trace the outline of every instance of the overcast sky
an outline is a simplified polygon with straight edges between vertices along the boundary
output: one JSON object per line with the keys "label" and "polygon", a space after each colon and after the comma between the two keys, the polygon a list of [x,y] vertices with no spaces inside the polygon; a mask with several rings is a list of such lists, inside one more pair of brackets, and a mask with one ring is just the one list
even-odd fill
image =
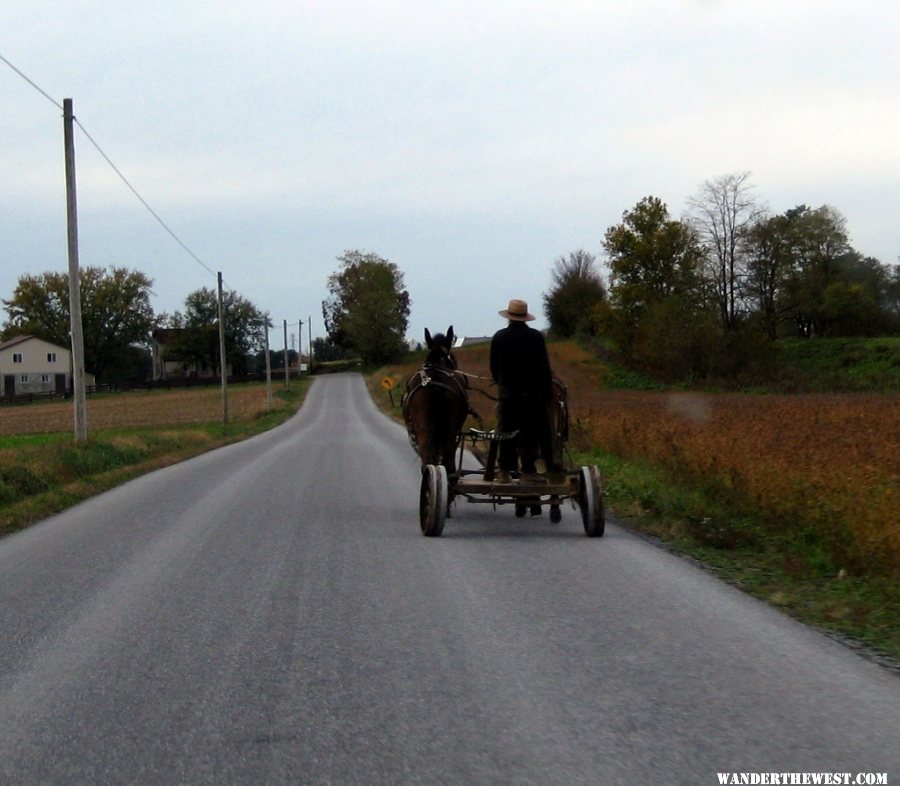
{"label": "overcast sky", "polygon": [[[280,349],[282,320],[312,319],[313,335],[323,335],[321,304],[338,257],[348,248],[374,252],[399,265],[412,300],[409,336],[454,325],[458,335],[490,335],[504,323],[497,313],[511,297],[526,299],[544,327],[542,303],[555,259],[582,247],[602,259],[603,234],[644,196],[657,195],[677,218],[706,179],[749,170],[757,197],[776,213],[800,204],[834,206],[846,217],[854,248],[889,265],[900,255],[900,3],[896,0],[547,0],[416,2],[328,0],[282,2],[6,0],[0,7],[0,53],[58,103],[72,97],[77,119],[156,213],[210,270],[223,272],[225,284],[270,313],[277,327],[270,340]],[[21,274],[67,269],[62,112],[18,74],[0,61],[0,297],[9,299]],[[180,310],[189,291],[215,286],[215,277],[178,245],[127,188],[80,131],[76,141],[81,264],[135,268],[152,277],[156,312]]]}

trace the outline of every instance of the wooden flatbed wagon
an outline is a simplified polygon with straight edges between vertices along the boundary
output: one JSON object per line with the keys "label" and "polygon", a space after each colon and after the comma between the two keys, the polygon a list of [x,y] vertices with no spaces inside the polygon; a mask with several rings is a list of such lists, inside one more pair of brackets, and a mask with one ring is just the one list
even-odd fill
{"label": "wooden flatbed wagon", "polygon": [[[551,522],[560,522],[560,504],[569,499],[580,509],[585,534],[591,537],[601,537],[605,530],[605,514],[600,473],[595,466],[583,466],[578,469],[554,474],[514,474],[509,482],[499,482],[496,476],[497,447],[500,441],[516,437],[515,433],[470,429],[459,435],[459,451],[458,470],[449,477],[445,466],[429,464],[423,467],[420,495],[420,522],[422,533],[427,536],[440,536],[443,532],[451,501],[462,496],[472,503],[499,506],[510,504],[515,506],[516,515],[520,517],[531,511],[549,508]],[[488,443],[487,461],[482,469],[475,470],[462,468],[466,445],[473,445],[478,443]]]}

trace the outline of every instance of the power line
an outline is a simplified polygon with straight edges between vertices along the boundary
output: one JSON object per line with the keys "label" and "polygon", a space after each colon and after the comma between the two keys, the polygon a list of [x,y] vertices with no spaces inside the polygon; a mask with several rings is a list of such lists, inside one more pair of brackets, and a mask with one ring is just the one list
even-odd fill
{"label": "power line", "polygon": [[[188,247],[166,223],[133,186],[77,118],[73,118],[75,123],[91,144],[126,186],[160,225],[190,257],[212,275],[216,276],[217,272],[213,270]],[[0,53],[0,60],[62,112],[64,107]],[[237,292],[232,288],[223,281],[229,291]]]}
{"label": "power line", "polygon": [[[73,118],[75,123],[93,146],[127,187],[168,234],[199,264],[211,274],[215,276],[216,272],[207,265],[184,243],[147,202],[112,161],[77,118]],[[58,108],[62,110],[62,106],[45,91],[1,54],[0,59],[16,73]]]}
{"label": "power line", "polygon": [[157,221],[176,242],[199,264],[211,274],[215,276],[216,272],[206,265],[170,228],[130,183],[79,121],[75,117],[75,123],[79,127],[86,137],[127,187]]}
{"label": "power line", "polygon": [[63,106],[54,99],[8,60],[0,53],[0,59],[16,73],[52,103],[61,111],[63,110]]}

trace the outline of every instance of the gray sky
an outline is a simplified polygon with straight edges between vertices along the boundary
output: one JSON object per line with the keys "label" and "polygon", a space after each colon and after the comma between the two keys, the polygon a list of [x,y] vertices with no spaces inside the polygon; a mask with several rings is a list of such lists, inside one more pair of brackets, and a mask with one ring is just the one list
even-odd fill
{"label": "gray sky", "polygon": [[[542,300],[555,258],[582,247],[602,259],[602,235],[645,195],[661,197],[677,218],[705,179],[750,170],[757,197],[777,213],[801,203],[833,205],[846,217],[854,248],[887,264],[896,264],[900,246],[900,7],[898,0],[548,0],[417,2],[334,0],[231,2],[7,0],[0,7],[0,53],[58,102],[70,96],[79,122],[178,237],[213,271],[222,270],[226,284],[273,316],[273,347],[282,346],[281,322],[312,318],[314,335],[323,335],[321,303],[337,257],[349,248],[375,252],[400,266],[412,299],[411,337],[452,324],[460,335],[489,335],[504,324],[497,312],[513,297],[526,299],[544,327]],[[67,269],[61,112],[0,61],[0,298],[10,298],[20,274]],[[80,131],[76,139],[81,264],[137,268],[153,278],[156,312],[180,310],[187,293],[216,280],[175,242],[129,191]]]}

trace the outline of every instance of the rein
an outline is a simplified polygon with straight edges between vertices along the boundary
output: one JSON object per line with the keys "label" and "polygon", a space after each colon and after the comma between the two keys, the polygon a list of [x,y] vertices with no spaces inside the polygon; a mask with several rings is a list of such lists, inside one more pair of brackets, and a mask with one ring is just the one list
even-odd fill
{"label": "rein", "polygon": [[[496,382],[491,378],[478,375],[466,372],[459,371],[458,373],[469,379],[473,379],[481,381],[488,381],[492,386],[496,386]],[[491,401],[499,401],[499,397],[493,395],[481,388],[472,387],[471,390],[481,394]]]}

